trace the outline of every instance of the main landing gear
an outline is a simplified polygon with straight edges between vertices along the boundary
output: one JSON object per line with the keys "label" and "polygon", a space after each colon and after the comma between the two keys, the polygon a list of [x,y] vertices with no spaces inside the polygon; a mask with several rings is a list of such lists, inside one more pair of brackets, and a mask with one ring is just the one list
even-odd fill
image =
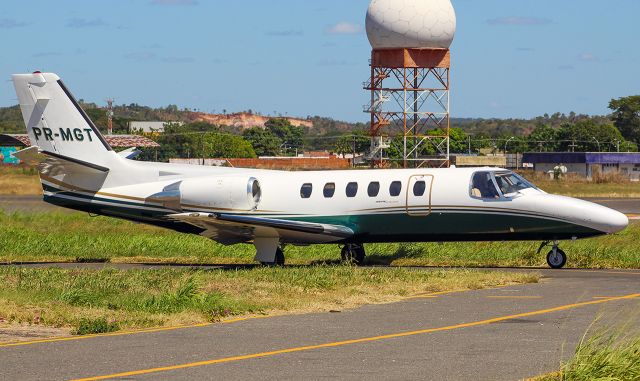
{"label": "main landing gear", "polygon": [[341,253],[341,257],[342,261],[353,264],[358,266],[363,264],[366,254],[363,244],[347,244],[342,247]]}
{"label": "main landing gear", "polygon": [[285,256],[278,237],[256,237],[254,240],[254,245],[256,248],[256,253],[255,260],[260,263],[266,266],[285,266]]}
{"label": "main landing gear", "polygon": [[[549,266],[553,269],[561,269],[565,266],[567,261],[567,257],[564,251],[560,249],[558,241],[554,241],[552,247],[551,251],[547,255],[547,262]],[[547,241],[542,243],[538,252],[542,251],[545,246],[549,246],[550,242],[551,241]]]}

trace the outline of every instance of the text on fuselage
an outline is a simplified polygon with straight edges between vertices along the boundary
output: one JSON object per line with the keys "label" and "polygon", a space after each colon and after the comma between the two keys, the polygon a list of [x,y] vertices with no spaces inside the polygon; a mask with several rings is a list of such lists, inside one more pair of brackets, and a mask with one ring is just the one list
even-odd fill
{"label": "text on fuselage", "polygon": [[53,132],[55,131],[49,128],[45,128],[33,127],[33,132],[36,140],[40,140],[42,138],[47,141],[52,141],[56,138],[60,138],[64,141],[78,141],[80,142],[86,139],[91,142],[93,140],[92,137],[93,130],[89,128],[84,129],[76,128],[59,128],[58,132]]}

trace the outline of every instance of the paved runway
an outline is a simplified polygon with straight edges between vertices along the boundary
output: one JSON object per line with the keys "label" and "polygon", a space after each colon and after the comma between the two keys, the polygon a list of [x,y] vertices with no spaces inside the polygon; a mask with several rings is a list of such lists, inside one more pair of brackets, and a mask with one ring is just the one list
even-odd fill
{"label": "paved runway", "polygon": [[471,379],[516,380],[556,370],[561,360],[571,356],[577,343],[598,315],[608,324],[635,317],[634,324],[639,327],[638,312],[640,305],[640,271],[540,270],[544,277],[541,283],[483,290],[424,295],[393,304],[368,306],[339,313],[326,313],[260,318],[174,329],[14,344],[0,344],[0,378],[9,380],[120,379],[135,380],[254,379],[400,379],[466,380]]}

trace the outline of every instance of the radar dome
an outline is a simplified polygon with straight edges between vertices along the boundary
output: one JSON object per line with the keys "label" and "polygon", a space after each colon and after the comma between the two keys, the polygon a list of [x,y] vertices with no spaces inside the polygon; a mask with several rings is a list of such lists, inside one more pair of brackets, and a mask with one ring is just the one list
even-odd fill
{"label": "radar dome", "polygon": [[369,41],[374,49],[395,48],[417,48],[448,49],[453,41],[456,28],[456,16],[451,0],[372,0],[368,9],[366,20],[366,28]]}

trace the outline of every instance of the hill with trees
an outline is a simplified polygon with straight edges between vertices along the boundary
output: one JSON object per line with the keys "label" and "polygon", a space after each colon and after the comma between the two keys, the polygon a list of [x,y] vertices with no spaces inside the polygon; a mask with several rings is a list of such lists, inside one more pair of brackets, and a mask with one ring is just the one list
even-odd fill
{"label": "hill with trees", "polygon": [[[305,119],[300,118],[260,116],[248,111],[230,114],[206,114],[178,108],[174,105],[158,108],[134,104],[114,106],[114,134],[127,134],[129,121],[163,121],[169,123],[165,134],[150,136],[163,146],[158,152],[142,154],[144,158],[166,160],[171,157],[227,157],[231,158],[284,155],[294,155],[305,150],[326,150],[341,154],[366,152],[370,146],[367,123],[349,123],[318,116],[309,116]],[[640,95],[611,100],[609,106],[613,113],[609,116],[595,116],[557,113],[529,119],[496,119],[456,118],[451,119],[451,153],[477,152],[482,149],[516,152],[539,151],[637,151],[640,140]],[[0,107],[0,133],[24,133],[22,116],[18,106]],[[81,105],[97,126],[104,130],[107,125],[107,110],[93,103],[86,103],[80,100]],[[392,140],[389,153],[392,158],[399,155],[403,138],[397,137]],[[401,125],[396,124],[384,130],[392,136],[403,130]],[[426,144],[421,154],[426,155],[434,154],[433,149]],[[431,134],[443,133],[435,130]]]}

